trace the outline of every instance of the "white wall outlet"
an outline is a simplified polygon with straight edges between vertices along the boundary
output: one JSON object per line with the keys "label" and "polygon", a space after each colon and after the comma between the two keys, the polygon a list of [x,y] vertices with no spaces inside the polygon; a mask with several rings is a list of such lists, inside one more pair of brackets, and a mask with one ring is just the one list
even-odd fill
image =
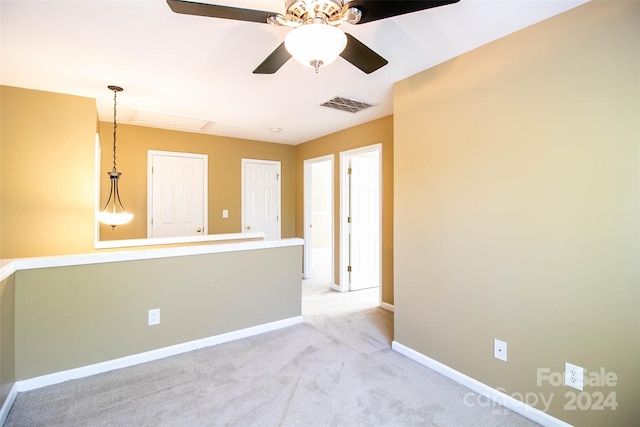
{"label": "white wall outlet", "polygon": [[565,362],[565,385],[576,389],[582,391],[584,384],[584,368]]}
{"label": "white wall outlet", "polygon": [[148,324],[149,326],[153,325],[157,325],[160,324],[160,309],[150,309],[148,312]]}
{"label": "white wall outlet", "polygon": [[496,339],[494,339],[494,357],[505,362],[507,361],[507,343],[503,341]]}
{"label": "white wall outlet", "polygon": [[225,210],[222,210],[222,218],[228,218],[229,214],[229,212],[226,208]]}

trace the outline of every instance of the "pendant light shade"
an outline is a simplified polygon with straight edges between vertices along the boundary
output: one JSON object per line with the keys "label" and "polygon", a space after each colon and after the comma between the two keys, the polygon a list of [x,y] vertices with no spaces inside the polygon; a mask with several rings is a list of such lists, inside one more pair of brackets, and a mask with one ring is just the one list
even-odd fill
{"label": "pendant light shade", "polygon": [[116,168],[116,139],[117,133],[116,110],[116,100],[117,92],[123,91],[122,87],[114,86],[108,86],[114,93],[113,150],[113,168],[108,174],[110,178],[110,192],[106,203],[102,211],[97,214],[97,219],[102,223],[109,225],[114,229],[118,225],[126,224],[133,218],[133,214],[127,213],[124,208],[120,199],[118,185],[121,174]]}
{"label": "pendant light shade", "polygon": [[339,29],[331,25],[324,23],[319,23],[316,21],[298,27],[289,32],[285,38],[285,47],[290,54],[301,64],[314,68],[317,73],[320,66],[324,66],[328,65],[334,61],[346,47],[347,39],[345,34]]}

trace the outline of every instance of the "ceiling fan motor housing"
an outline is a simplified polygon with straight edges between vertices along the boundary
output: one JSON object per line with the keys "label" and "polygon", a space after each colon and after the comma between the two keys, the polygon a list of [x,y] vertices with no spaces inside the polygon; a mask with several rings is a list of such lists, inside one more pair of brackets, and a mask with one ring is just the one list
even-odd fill
{"label": "ceiling fan motor housing", "polygon": [[288,20],[296,21],[302,24],[305,20],[320,18],[329,23],[336,25],[342,23],[342,0],[287,0],[286,5],[286,16]]}

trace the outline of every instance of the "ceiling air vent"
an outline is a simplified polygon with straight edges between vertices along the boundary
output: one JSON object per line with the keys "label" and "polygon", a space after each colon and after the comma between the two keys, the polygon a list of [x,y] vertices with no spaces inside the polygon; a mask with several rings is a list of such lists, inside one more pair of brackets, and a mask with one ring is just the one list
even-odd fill
{"label": "ceiling air vent", "polygon": [[337,96],[320,105],[322,106],[335,109],[352,113],[355,113],[365,109],[374,106],[370,104],[350,99],[342,97]]}

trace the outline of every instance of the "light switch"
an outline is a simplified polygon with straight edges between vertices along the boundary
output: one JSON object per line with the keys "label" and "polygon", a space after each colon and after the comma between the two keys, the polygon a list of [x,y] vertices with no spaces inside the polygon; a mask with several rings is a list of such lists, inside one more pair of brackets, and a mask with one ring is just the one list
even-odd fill
{"label": "light switch", "polygon": [[157,309],[150,309],[148,312],[148,324],[149,326],[156,325],[160,324],[160,310],[159,308]]}
{"label": "light switch", "polygon": [[222,211],[222,217],[224,218],[228,218],[229,215],[228,210],[227,211],[226,209]]}
{"label": "light switch", "polygon": [[496,339],[494,339],[494,357],[505,362],[507,361],[507,343],[503,341]]}

